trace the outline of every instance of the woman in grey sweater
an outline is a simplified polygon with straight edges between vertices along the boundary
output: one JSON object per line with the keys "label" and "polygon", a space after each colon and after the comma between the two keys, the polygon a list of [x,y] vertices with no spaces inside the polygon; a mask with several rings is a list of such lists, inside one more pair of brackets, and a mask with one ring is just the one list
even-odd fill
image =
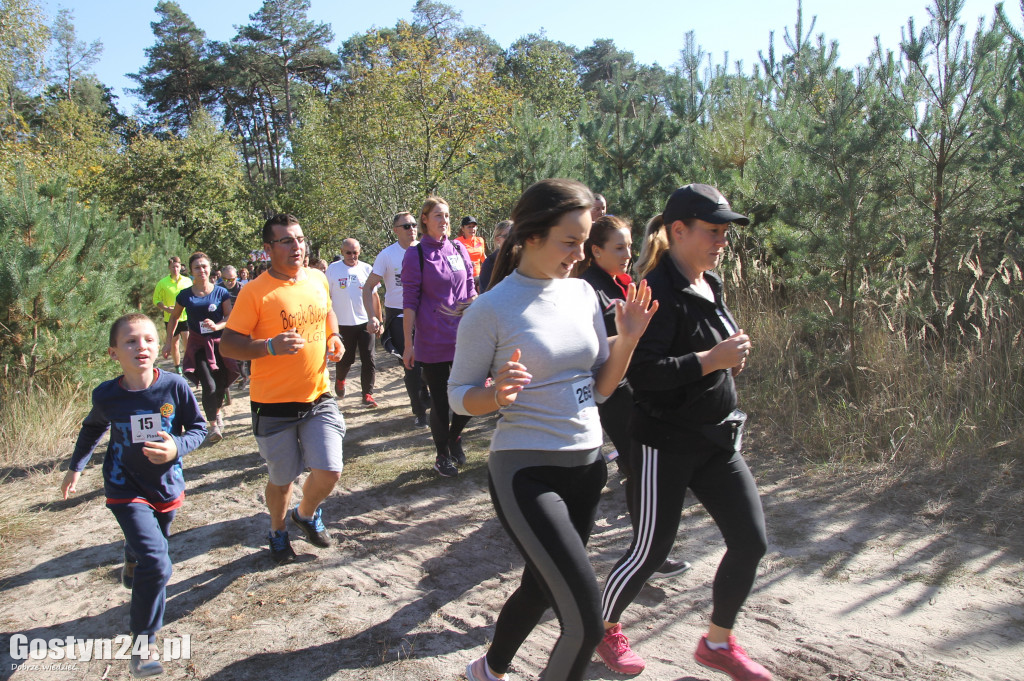
{"label": "woman in grey sweater", "polygon": [[[580,680],[604,632],[597,583],[585,549],[607,473],[600,453],[602,433],[596,404],[616,390],[638,341],[656,308],[645,285],[630,287],[617,315],[618,336],[608,340],[601,310],[593,290],[588,283],[568,277],[574,264],[583,257],[582,248],[590,229],[593,196],[585,186],[573,180],[543,180],[526,189],[511,215],[514,225],[497,259],[491,289],[467,309],[458,331],[454,363],[448,385],[450,404],[458,414],[476,415],[500,411],[488,463],[490,490],[497,515],[524,556],[526,565],[521,585],[509,598],[498,617],[492,644],[486,655],[466,666],[469,681],[494,681],[503,678],[515,653],[548,607],[555,607],[562,629],[543,677],[549,681]],[[494,376],[493,386],[485,387],[487,375]]]}

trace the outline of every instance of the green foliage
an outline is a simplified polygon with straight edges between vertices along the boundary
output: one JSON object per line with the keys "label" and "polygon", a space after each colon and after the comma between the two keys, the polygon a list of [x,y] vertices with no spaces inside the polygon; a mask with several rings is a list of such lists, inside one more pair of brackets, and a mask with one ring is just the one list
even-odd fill
{"label": "green foliage", "polygon": [[128,75],[140,84],[135,93],[141,95],[152,110],[166,121],[172,130],[179,132],[188,126],[198,111],[214,102],[212,78],[212,59],[205,35],[177,3],[170,0],[160,0],[154,8],[160,20],[150,23],[157,43],[145,50],[148,62],[138,73]]}
{"label": "green foliage", "polygon": [[505,54],[498,73],[506,87],[516,91],[531,103],[534,115],[557,122],[570,123],[576,119],[584,101],[584,97],[573,59],[576,52],[571,46],[547,39],[542,30],[541,34],[532,34],[519,39],[511,45]]}
{"label": "green foliage", "polygon": [[65,380],[90,381],[99,361],[106,357],[107,335],[111,321],[130,309],[130,289],[140,281],[155,283],[153,263],[157,261],[151,230],[134,231],[127,223],[117,221],[95,206],[87,208],[77,201],[74,190],[49,200],[38,195],[34,184],[24,175],[13,191],[0,191],[0,359],[5,383],[40,388]]}
{"label": "green foliage", "polygon": [[931,314],[922,322],[931,332],[941,335],[964,320],[964,308],[959,305],[971,282],[959,275],[958,262],[986,227],[987,217],[997,210],[998,197],[991,184],[987,141],[993,132],[984,104],[987,91],[992,98],[1005,87],[1006,70],[997,68],[997,59],[1003,36],[997,31],[986,31],[979,25],[972,41],[967,39],[965,26],[959,22],[964,0],[935,0],[928,10],[931,21],[918,33],[912,20],[908,22],[900,47],[903,59],[897,61],[891,53],[883,55],[880,46],[875,54],[881,65],[879,77],[887,95],[886,107],[899,117],[902,128],[909,131],[910,138],[896,164],[905,195],[915,209],[917,221],[928,227],[930,240],[922,262],[916,263],[917,269],[927,269],[930,276],[923,282],[931,299]]}
{"label": "green foliage", "polygon": [[894,233],[899,214],[889,189],[893,183],[889,168],[898,161],[892,141],[900,136],[899,122],[885,106],[875,75],[870,69],[851,72],[837,67],[837,48],[820,39],[815,47],[805,46],[800,60],[787,70],[783,64],[764,61],[765,70],[775,87],[776,107],[770,119],[774,139],[788,171],[785,183],[763,182],[762,198],[777,203],[781,220],[800,231],[800,242],[793,245],[791,257],[799,258],[798,274],[838,310],[839,344],[853,367],[859,364],[859,327],[863,320],[861,306],[868,302],[879,303],[879,294],[885,291],[886,277],[891,274],[896,241]]}
{"label": "green foliage", "polygon": [[173,134],[163,137],[147,134],[136,135],[112,164],[106,201],[138,228],[160,216],[179,233],[188,249],[206,251],[216,263],[241,261],[247,253],[260,242],[257,233],[258,215],[249,209],[245,180],[234,142],[226,132],[219,131],[203,109],[194,114],[192,126],[181,136]]}
{"label": "green foliage", "polygon": [[[324,244],[351,235],[366,244],[387,243],[391,216],[398,211],[415,209],[426,195],[446,191],[482,160],[485,147],[505,130],[514,95],[497,82],[490,53],[465,43],[451,31],[427,32],[420,27],[401,22],[392,30],[376,30],[349,42],[343,61],[346,82],[320,103],[312,93],[294,137],[294,162],[301,179],[301,213],[306,224],[322,230],[313,236]],[[458,211],[458,197],[453,196],[453,210]],[[444,22],[437,18],[431,26],[445,26]]]}
{"label": "green foliage", "polygon": [[597,191],[608,195],[610,212],[630,216],[648,216],[660,211],[659,203],[673,190],[667,142],[677,135],[679,122],[669,118],[661,100],[646,89],[644,82],[630,79],[624,67],[615,62],[607,68],[607,81],[595,82],[594,91],[598,104],[591,117],[579,120],[579,133],[587,155],[584,171],[585,181]]}
{"label": "green foliage", "polygon": [[280,194],[288,177],[286,160],[294,118],[294,96],[301,83],[326,91],[328,75],[337,68],[337,57],[326,47],[334,39],[329,25],[307,19],[309,0],[265,0],[260,9],[250,16],[250,23],[239,28],[238,35],[228,44],[217,44],[214,48],[219,61],[213,72],[214,86],[224,107],[226,125],[241,143],[240,147],[250,181],[256,186],[254,194],[263,210],[269,212],[279,209]]}
{"label": "green foliage", "polygon": [[50,31],[54,43],[53,54],[50,68],[54,75],[54,81],[60,88],[65,98],[71,101],[73,93],[73,83],[87,74],[89,68],[99,60],[103,50],[102,42],[98,40],[88,43],[79,39],[73,22],[74,16],[73,11],[61,8]]}
{"label": "green foliage", "polygon": [[510,121],[510,130],[487,147],[496,157],[493,165],[495,177],[509,188],[516,196],[532,184],[542,179],[554,177],[572,177],[581,175],[583,158],[582,147],[574,143],[575,135],[558,119],[543,117],[531,101],[518,105]]}
{"label": "green foliage", "polygon": [[0,5],[0,94],[3,98],[3,110],[6,118],[12,105],[16,87],[32,87],[35,80],[41,77],[45,69],[44,59],[49,33],[41,6],[34,0],[1,0]]}

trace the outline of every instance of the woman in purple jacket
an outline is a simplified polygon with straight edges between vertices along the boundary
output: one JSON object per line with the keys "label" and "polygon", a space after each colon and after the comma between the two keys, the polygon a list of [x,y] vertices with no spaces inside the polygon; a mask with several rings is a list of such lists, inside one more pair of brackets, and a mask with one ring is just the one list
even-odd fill
{"label": "woman in purple jacket", "polygon": [[461,317],[457,312],[476,297],[472,263],[464,245],[449,238],[450,214],[448,203],[440,197],[429,197],[422,206],[418,227],[420,242],[406,250],[402,268],[405,343],[404,364],[410,370],[419,362],[431,395],[430,429],[437,453],[434,469],[443,477],[454,477],[466,460],[461,441],[461,433],[471,417],[450,413],[447,395],[447,384],[455,352],[456,333]]}

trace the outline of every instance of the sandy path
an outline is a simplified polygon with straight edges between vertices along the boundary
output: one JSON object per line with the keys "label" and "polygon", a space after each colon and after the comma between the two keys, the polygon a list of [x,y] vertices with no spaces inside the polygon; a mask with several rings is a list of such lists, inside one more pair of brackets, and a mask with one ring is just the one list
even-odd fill
{"label": "sandy path", "polygon": [[[430,469],[432,449],[427,431],[412,429],[397,364],[384,357],[378,410],[364,410],[350,397],[342,404],[348,423],[347,468],[337,491],[326,503],[324,517],[340,546],[323,550],[295,541],[302,560],[283,569],[272,566],[264,542],[263,469],[248,429],[248,403],[243,393],[229,409],[227,441],[191,455],[187,464],[188,499],[176,522],[171,552],[175,564],[162,638],[190,634],[192,659],[168,663],[167,679],[460,679],[464,665],[484,650],[499,606],[515,587],[521,562],[493,514],[487,494],[484,456],[491,420],[477,418],[470,426],[467,469],[456,480],[439,479]],[[880,680],[885,679],[1024,679],[1024,567],[1021,536],[995,537],[942,520],[901,487],[870,484],[870,474],[835,479],[810,472],[791,455],[776,453],[768,437],[755,426],[748,439],[749,460],[762,489],[769,532],[769,552],[736,630],[746,649],[782,679]],[[119,584],[120,531],[102,504],[98,466],[84,476],[77,499],[55,503],[59,472],[4,481],[0,492],[33,514],[32,529],[4,551],[0,576],[0,679],[129,679],[126,662],[78,661],[72,671],[13,670],[8,641],[14,632],[33,637],[115,637],[126,629],[128,594]],[[641,678],[665,680],[710,678],[690,657],[710,610],[710,583],[723,549],[716,528],[699,507],[687,506],[675,554],[692,561],[695,569],[679,577],[649,584],[622,619],[636,649],[649,663]],[[591,545],[595,570],[601,580],[630,541],[621,485],[613,471]],[[537,679],[558,631],[557,622],[549,617],[523,647],[513,669],[517,679]],[[590,679],[623,678],[595,662],[587,672]]]}

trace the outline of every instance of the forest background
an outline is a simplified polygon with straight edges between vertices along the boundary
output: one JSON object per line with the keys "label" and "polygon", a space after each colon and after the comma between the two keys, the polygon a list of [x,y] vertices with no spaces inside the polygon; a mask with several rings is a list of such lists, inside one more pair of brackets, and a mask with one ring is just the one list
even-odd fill
{"label": "forest background", "polygon": [[101,364],[109,321],[129,308],[148,310],[153,285],[165,272],[166,254],[205,250],[220,264],[242,265],[259,246],[258,228],[267,215],[285,210],[300,216],[314,255],[330,259],[346,236],[360,239],[366,261],[391,241],[390,217],[437,193],[450,199],[453,216],[475,215],[486,237],[528,185],[545,177],[575,177],[608,197],[611,212],[633,221],[636,243],[671,191],[688,181],[715,184],[753,224],[735,232],[724,268],[731,304],[755,342],[757,357],[743,378],[744,403],[800,446],[811,460],[840,465],[870,461],[893,468],[984,459],[1007,481],[1017,478],[1024,440],[1024,373],[1022,288],[1024,125],[1024,6],[998,10],[989,25],[962,16],[963,0],[933,0],[923,26],[908,20],[897,47],[878,45],[862,66],[841,68],[836,43],[819,34],[796,2],[794,25],[765,45],[755,66],[716,62],[689,32],[675,67],[646,66],[605,38],[581,49],[531,33],[505,49],[447,4],[418,0],[409,21],[356,34],[332,51],[333,28],[309,18],[309,0],[266,0],[229,41],[210,41],[176,2],[159,1],[146,63],[133,77],[144,109],[127,117],[108,88],[90,70],[103,46],[77,35],[71,11],[47,17],[36,0],[0,0],[0,435],[8,459],[17,456],[17,415],[56,394],[76,395],[110,367]]}

